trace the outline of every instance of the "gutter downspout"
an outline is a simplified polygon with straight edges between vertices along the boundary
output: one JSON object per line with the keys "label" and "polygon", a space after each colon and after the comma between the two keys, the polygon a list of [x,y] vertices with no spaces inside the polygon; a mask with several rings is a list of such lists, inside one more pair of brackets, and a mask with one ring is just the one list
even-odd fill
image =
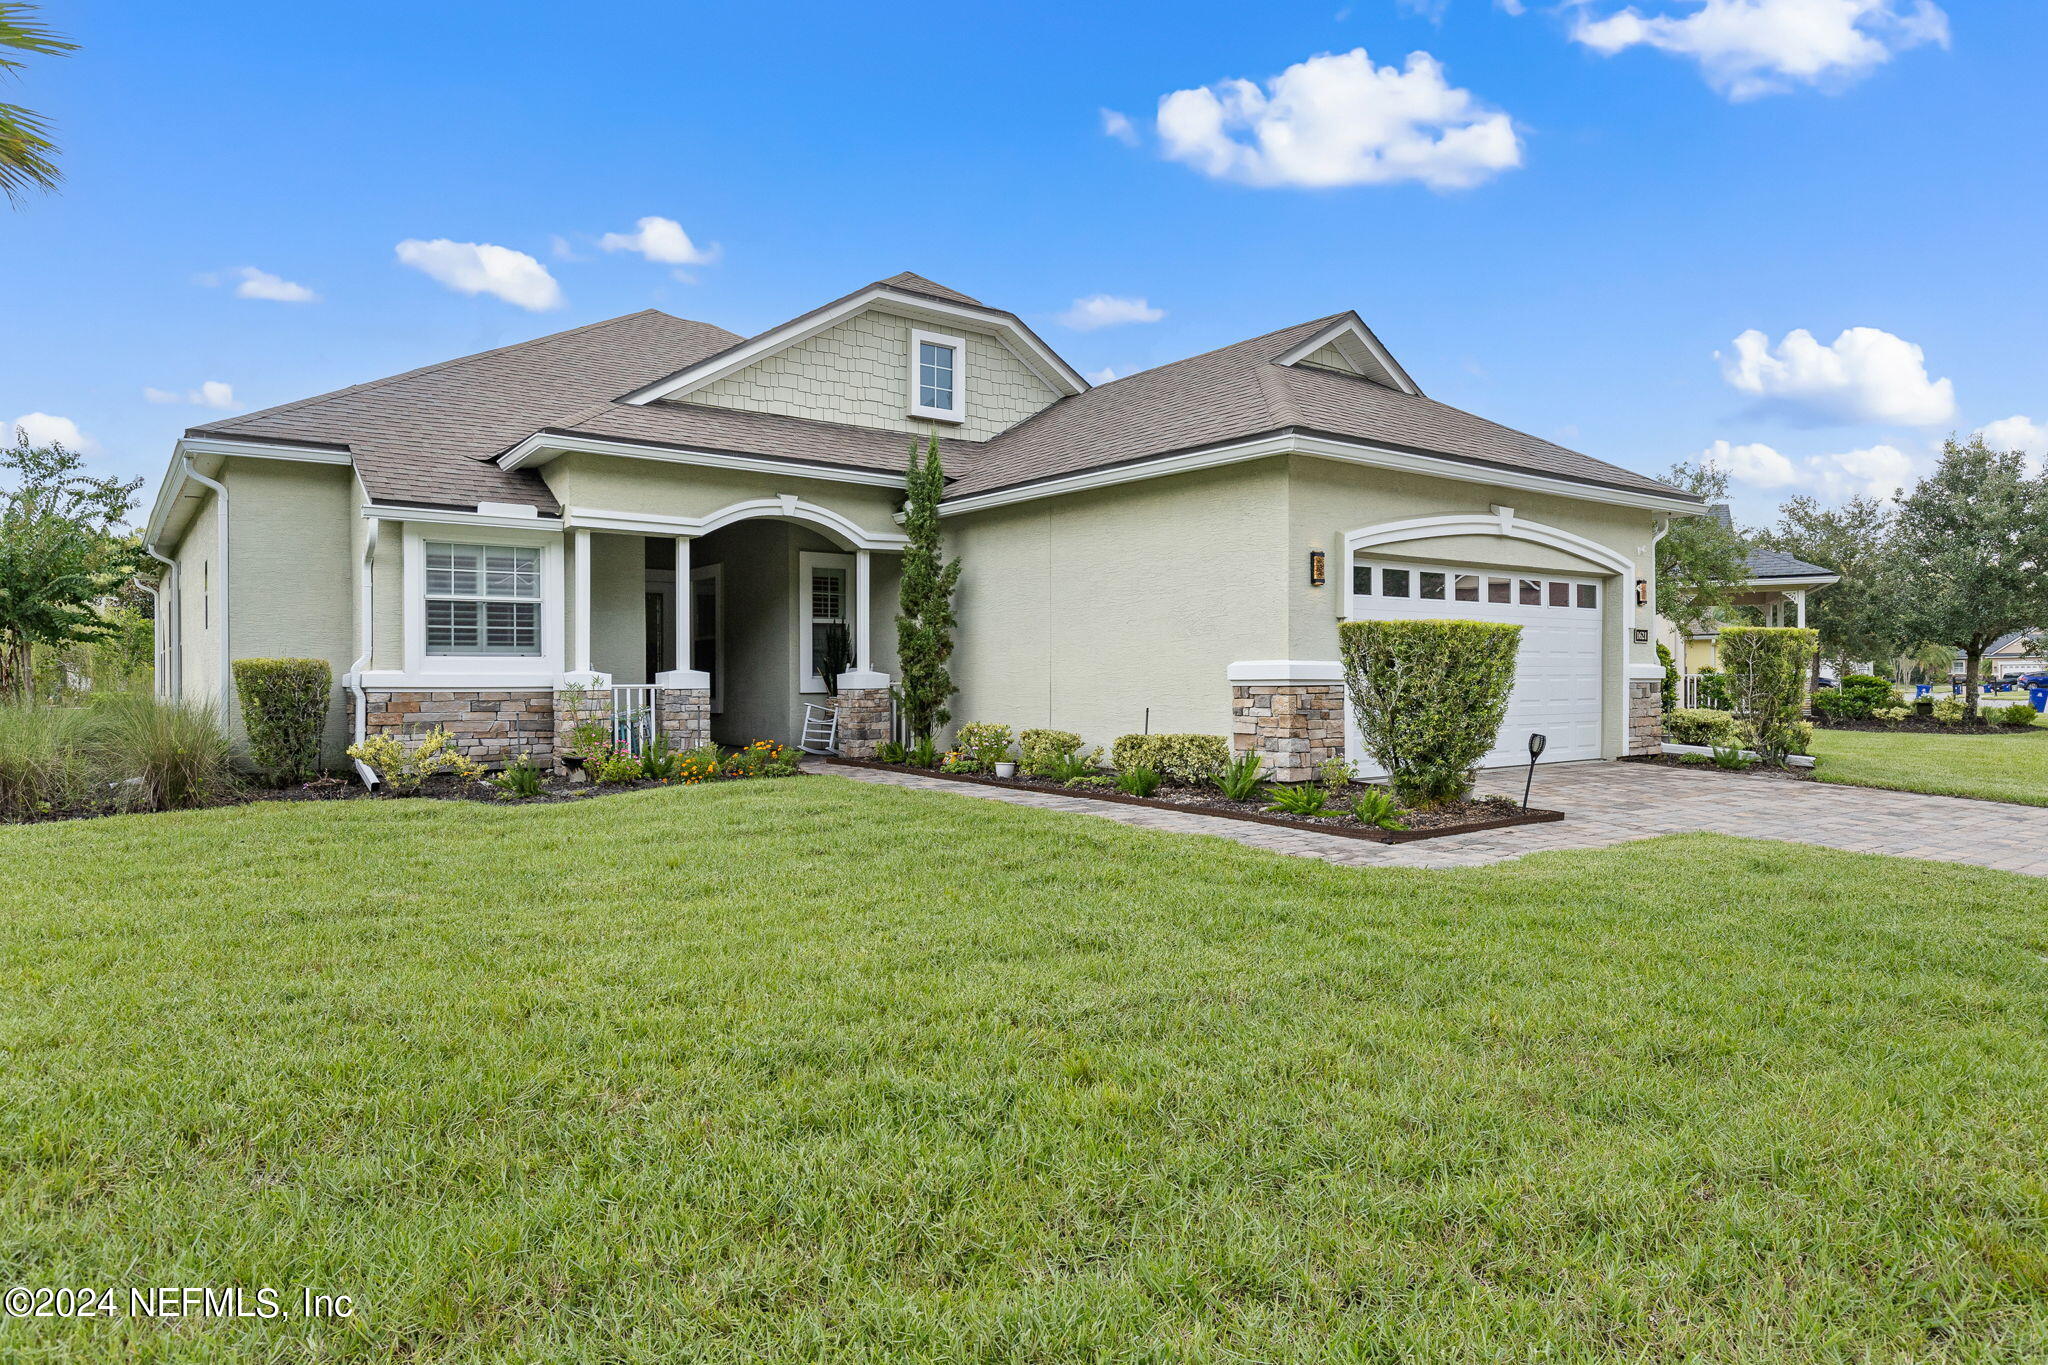
{"label": "gutter downspout", "polygon": [[175,701],[181,696],[180,677],[182,662],[182,642],[180,638],[179,601],[177,592],[178,570],[176,562],[159,553],[153,546],[145,543],[141,546],[145,554],[167,566],[161,586],[150,588],[153,598],[158,602],[163,623],[163,637],[160,655],[162,662],[157,680],[159,696]]}
{"label": "gutter downspout", "polygon": [[[373,586],[373,561],[379,538],[380,521],[370,520],[359,578],[357,601],[359,621],[360,654],[351,664],[345,681],[354,698],[354,742],[360,744],[367,738],[367,697],[361,683],[361,674],[370,664],[374,651]],[[379,780],[374,770],[360,760],[353,760],[356,772],[368,790],[375,790]]]}
{"label": "gutter downspout", "polygon": [[221,565],[219,603],[220,660],[219,697],[224,725],[231,727],[233,722],[231,701],[232,683],[230,637],[230,565],[229,493],[225,484],[198,472],[188,454],[184,459],[184,472],[186,476],[215,492],[218,505],[218,558]]}

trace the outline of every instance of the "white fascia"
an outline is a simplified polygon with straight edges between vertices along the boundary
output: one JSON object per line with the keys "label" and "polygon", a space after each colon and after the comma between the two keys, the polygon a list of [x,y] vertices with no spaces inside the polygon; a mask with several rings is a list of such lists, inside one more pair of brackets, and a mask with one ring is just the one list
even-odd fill
{"label": "white fascia", "polygon": [[360,515],[366,519],[416,523],[521,530],[562,531],[565,525],[563,518],[532,515],[523,516],[479,513],[454,509],[414,507],[401,505],[369,503],[360,506]]}
{"label": "white fascia", "polygon": [[1354,314],[1341,319],[1276,357],[1274,363],[1291,366],[1327,345],[1333,344],[1363,373],[1370,377],[1370,371],[1377,369],[1392,386],[1408,394],[1421,396],[1421,391],[1409,375]]}
{"label": "white fascia", "polygon": [[987,311],[876,285],[815,314],[796,319],[717,356],[632,392],[619,401],[639,405],[687,394],[825,330],[877,304],[886,304],[889,311],[918,320],[994,333],[1006,347],[1056,393],[1071,395],[1088,390],[1089,384],[1050,348],[1016,323]]}
{"label": "white fascia", "polygon": [[495,460],[506,470],[543,464],[565,453],[579,452],[828,481],[897,488],[906,486],[903,474],[804,463],[599,438],[540,433],[525,439]]}
{"label": "white fascia", "polygon": [[568,529],[612,532],[653,536],[701,536],[740,521],[764,517],[813,523],[856,549],[898,551],[908,547],[908,537],[898,532],[869,530],[840,513],[790,494],[738,501],[701,517],[685,517],[621,510],[572,506],[564,510]]}
{"label": "white fascia", "polygon": [[184,437],[176,442],[166,475],[159,489],[143,534],[144,544],[155,545],[161,536],[172,509],[183,494],[191,462],[197,459],[256,458],[331,465],[352,465],[352,456],[346,449],[310,447],[222,437]]}
{"label": "white fascia", "polygon": [[1281,432],[1269,436],[1060,477],[940,502],[940,515],[954,515],[1048,497],[1251,461],[1277,455],[1293,454],[1613,505],[1642,508],[1674,515],[1701,515],[1704,504],[1685,498],[1630,491],[1331,438]]}
{"label": "white fascia", "polygon": [[1801,578],[1754,578],[1746,581],[1743,586],[1751,589],[1766,590],[1787,590],[1791,591],[1817,589],[1839,583],[1839,575],[1828,574]]}
{"label": "white fascia", "polygon": [[1235,685],[1258,685],[1329,684],[1344,681],[1342,662],[1321,660],[1262,660],[1232,662],[1226,668],[1226,680]]}

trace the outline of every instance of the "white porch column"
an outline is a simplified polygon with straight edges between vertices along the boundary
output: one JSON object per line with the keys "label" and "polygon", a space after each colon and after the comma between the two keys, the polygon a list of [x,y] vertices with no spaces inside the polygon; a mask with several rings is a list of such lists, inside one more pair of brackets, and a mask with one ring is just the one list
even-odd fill
{"label": "white porch column", "polygon": [[675,668],[658,674],[652,681],[662,688],[707,689],[711,686],[710,673],[693,669],[692,657],[694,594],[691,578],[691,536],[676,536],[674,540]]}
{"label": "white porch column", "polygon": [[842,674],[839,681],[842,689],[857,690],[887,688],[891,681],[888,676],[875,671],[872,650],[872,623],[875,612],[871,550],[856,549],[853,589],[854,637],[855,661],[852,669]]}
{"label": "white porch column", "polygon": [[591,609],[591,532],[580,528],[574,532],[573,600],[574,622],[572,653],[572,673],[583,674],[590,673]]}
{"label": "white porch column", "polygon": [[1792,594],[1796,610],[1796,626],[1802,628],[1806,626],[1806,599],[1807,595],[1805,590],[1799,590]]}

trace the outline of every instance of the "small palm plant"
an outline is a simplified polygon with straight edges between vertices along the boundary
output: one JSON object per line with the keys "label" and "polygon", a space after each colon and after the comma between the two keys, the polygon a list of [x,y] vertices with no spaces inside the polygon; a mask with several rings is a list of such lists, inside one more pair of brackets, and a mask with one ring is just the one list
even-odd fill
{"label": "small palm plant", "polygon": [[1351,814],[1363,824],[1390,831],[1406,829],[1405,823],[1398,818],[1400,808],[1391,794],[1381,788],[1370,788],[1354,798],[1350,805]]}
{"label": "small palm plant", "polygon": [[1255,799],[1269,773],[1258,752],[1249,750],[1238,755],[1215,773],[1214,781],[1224,796],[1235,801],[1247,801]]}
{"label": "small palm plant", "polygon": [[1303,817],[1321,816],[1329,813],[1329,793],[1323,786],[1307,783],[1297,785],[1285,785],[1269,790],[1270,800],[1266,807],[1268,811]]}
{"label": "small palm plant", "polygon": [[1156,769],[1142,765],[1135,765],[1120,772],[1116,780],[1118,789],[1125,794],[1141,798],[1148,798],[1156,791],[1162,780],[1161,775]]}

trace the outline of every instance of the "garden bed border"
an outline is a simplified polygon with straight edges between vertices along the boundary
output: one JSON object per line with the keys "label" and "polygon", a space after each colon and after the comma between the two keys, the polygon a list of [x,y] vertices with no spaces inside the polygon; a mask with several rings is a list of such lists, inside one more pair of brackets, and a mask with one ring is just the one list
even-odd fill
{"label": "garden bed border", "polygon": [[1564,811],[1519,808],[1515,815],[1439,829],[1390,831],[1360,824],[1355,827],[1314,824],[1281,816],[1196,807],[1088,788],[1062,788],[1054,792],[1022,782],[977,774],[942,772],[898,764],[833,755],[827,758],[827,764],[891,772],[904,772],[933,779],[1050,795],[1067,796],[1194,815],[1268,825],[1299,832],[1327,834],[1385,844],[1400,844],[1532,824],[1559,822],[1566,818]]}

